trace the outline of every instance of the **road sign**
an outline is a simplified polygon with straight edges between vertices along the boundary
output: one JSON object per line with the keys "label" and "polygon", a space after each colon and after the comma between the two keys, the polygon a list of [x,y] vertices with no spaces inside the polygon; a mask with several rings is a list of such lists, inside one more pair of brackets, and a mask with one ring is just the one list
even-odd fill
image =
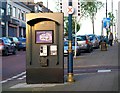
{"label": "road sign", "polygon": [[69,14],[73,14],[74,12],[74,8],[72,6],[68,6],[67,13]]}
{"label": "road sign", "polygon": [[103,27],[105,28],[109,28],[110,24],[110,18],[103,18]]}

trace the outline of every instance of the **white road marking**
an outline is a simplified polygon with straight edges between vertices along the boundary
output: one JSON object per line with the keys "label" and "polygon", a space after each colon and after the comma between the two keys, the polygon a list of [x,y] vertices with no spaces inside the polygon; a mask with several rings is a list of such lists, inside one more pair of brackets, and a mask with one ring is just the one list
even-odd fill
{"label": "white road marking", "polygon": [[63,84],[32,84],[20,83],[22,84],[18,84],[14,86],[10,87],[11,88],[32,88],[37,87],[41,88],[48,87],[53,87],[57,85],[65,85]]}
{"label": "white road marking", "polygon": [[111,70],[99,70],[96,72],[100,73],[111,72]]}
{"label": "white road marking", "polygon": [[22,72],[22,73],[12,77],[7,79],[0,82],[0,84],[5,83],[9,81],[17,78],[25,74],[26,74],[26,72]]}
{"label": "white road marking", "polygon": [[[7,82],[11,80],[18,78],[18,81],[19,80],[21,80],[27,77],[26,76],[25,73],[26,75],[26,72],[22,72],[22,73],[12,77],[13,78],[9,78],[0,82],[0,84],[6,83]],[[98,74],[99,73],[111,72],[113,70],[97,70]],[[86,73],[81,73],[79,74],[73,74],[76,75],[82,75]],[[78,70],[73,70],[76,71],[80,71]],[[65,78],[67,75],[64,75]],[[84,69],[83,71],[85,71]],[[23,76],[21,75],[25,75]],[[21,76],[23,77],[21,77],[19,76]],[[20,77],[19,79],[18,77],[19,77]]]}
{"label": "white road marking", "polygon": [[27,75],[23,76],[20,78],[17,79],[20,80],[21,80],[27,77],[25,76]]}

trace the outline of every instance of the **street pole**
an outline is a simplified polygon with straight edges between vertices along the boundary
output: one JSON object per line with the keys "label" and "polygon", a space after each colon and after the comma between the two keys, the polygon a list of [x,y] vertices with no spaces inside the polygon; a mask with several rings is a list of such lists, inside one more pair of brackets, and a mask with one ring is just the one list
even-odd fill
{"label": "street pole", "polygon": [[[71,82],[70,83],[74,82],[73,75],[73,58],[72,45],[72,14],[69,14],[68,21],[69,25],[68,26],[68,45],[69,43],[68,48],[68,69],[67,82]],[[69,0],[68,2],[69,6],[72,6],[72,0]]]}
{"label": "street pole", "polygon": [[77,17],[75,17],[75,49],[74,58],[76,58],[76,53],[77,41],[76,35],[77,29]]}
{"label": "street pole", "polygon": [[47,1],[47,9],[48,7],[48,0]]}
{"label": "street pole", "polygon": [[117,10],[115,10],[116,12],[115,23],[115,40],[117,40],[117,29],[116,31],[117,27]]}
{"label": "street pole", "polygon": [[103,36],[103,21],[102,19],[101,26],[101,36]]}
{"label": "street pole", "polygon": [[[111,11],[113,15],[113,0],[111,0]],[[113,25],[112,26],[112,34],[113,32]],[[112,22],[113,23],[113,19]]]}
{"label": "street pole", "polygon": [[[108,28],[106,28],[106,32],[107,42],[108,40]],[[106,1],[106,19],[107,17],[107,0]]]}
{"label": "street pole", "polygon": [[106,1],[106,19],[107,17],[107,0]]}

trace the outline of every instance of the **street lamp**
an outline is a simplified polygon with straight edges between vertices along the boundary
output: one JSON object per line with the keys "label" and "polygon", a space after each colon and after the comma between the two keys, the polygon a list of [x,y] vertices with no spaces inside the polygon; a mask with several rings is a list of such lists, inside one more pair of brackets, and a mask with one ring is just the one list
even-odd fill
{"label": "street lamp", "polygon": [[107,0],[106,1],[106,19],[107,17]]}

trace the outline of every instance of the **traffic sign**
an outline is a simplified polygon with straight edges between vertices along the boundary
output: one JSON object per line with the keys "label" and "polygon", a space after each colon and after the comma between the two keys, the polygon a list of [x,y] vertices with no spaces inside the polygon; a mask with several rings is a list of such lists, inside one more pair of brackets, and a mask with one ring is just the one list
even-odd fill
{"label": "traffic sign", "polygon": [[103,27],[105,28],[109,28],[110,24],[110,18],[103,18]]}
{"label": "traffic sign", "polygon": [[68,6],[67,10],[68,14],[73,14],[74,12],[74,8],[72,6]]}

